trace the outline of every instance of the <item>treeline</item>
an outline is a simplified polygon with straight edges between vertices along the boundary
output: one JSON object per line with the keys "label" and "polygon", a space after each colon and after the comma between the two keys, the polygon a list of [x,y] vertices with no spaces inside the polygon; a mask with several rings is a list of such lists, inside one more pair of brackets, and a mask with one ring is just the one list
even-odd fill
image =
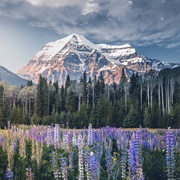
{"label": "treeline", "polygon": [[114,83],[110,85],[105,84],[102,72],[98,78],[95,75],[94,79],[88,78],[85,70],[79,82],[72,81],[68,75],[64,86],[59,87],[57,82],[53,83],[49,82],[40,75],[37,86],[33,86],[32,81],[28,81],[27,86],[19,88],[16,86],[11,86],[4,82],[1,82],[0,89],[0,126],[2,127],[6,125],[8,120],[15,124],[43,124],[43,125],[55,123],[61,124],[64,127],[75,128],[81,128],[88,127],[89,122],[96,128],[107,126],[118,127],[138,127],[165,128],[170,126],[176,128],[180,128],[180,68],[176,68],[172,69],[166,69],[162,71],[157,75],[153,70],[140,77],[137,73],[133,73],[129,80],[126,76],[125,70],[123,68],[120,84]]}

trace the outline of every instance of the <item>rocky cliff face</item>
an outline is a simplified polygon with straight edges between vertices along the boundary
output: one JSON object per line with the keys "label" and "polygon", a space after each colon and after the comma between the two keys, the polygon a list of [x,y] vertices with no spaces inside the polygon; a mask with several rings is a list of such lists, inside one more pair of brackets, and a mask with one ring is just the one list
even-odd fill
{"label": "rocky cliff face", "polygon": [[71,79],[75,80],[79,80],[82,75],[83,71],[86,70],[88,76],[93,78],[96,74],[98,76],[102,71],[105,79],[105,83],[111,83],[114,81],[119,84],[121,76],[123,66],[128,72],[136,71],[141,73],[145,73],[151,69],[161,70],[163,68],[167,67],[172,67],[176,64],[166,63],[166,64],[160,61],[148,59],[138,55],[135,49],[131,45],[127,44],[119,46],[114,46],[103,44],[94,44],[81,35],[71,34],[71,35],[57,41],[48,43],[42,48],[26,66],[21,69],[17,71],[17,74],[25,78],[32,79],[36,83],[38,82],[39,74],[40,74],[53,82],[58,80],[60,85],[64,84],[67,76],[69,74]]}

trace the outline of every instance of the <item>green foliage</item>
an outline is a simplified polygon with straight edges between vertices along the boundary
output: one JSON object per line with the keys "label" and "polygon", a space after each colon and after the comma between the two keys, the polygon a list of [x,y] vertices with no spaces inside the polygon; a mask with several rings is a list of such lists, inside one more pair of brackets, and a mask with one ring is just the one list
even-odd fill
{"label": "green foliage", "polygon": [[33,84],[32,80],[28,80],[27,82],[27,86],[33,86]]}
{"label": "green foliage", "polygon": [[143,170],[145,178],[145,179],[150,180],[163,180],[167,179],[166,174],[166,161],[165,152],[159,151],[161,150],[156,150],[152,151],[147,149],[143,149],[142,158],[143,156]]}
{"label": "green foliage", "polygon": [[25,159],[21,157],[20,156],[19,151],[19,147],[17,147],[15,152],[14,155],[13,160],[14,158],[13,163],[14,161],[13,169],[14,177],[15,177],[20,180],[22,180],[26,179],[26,159]]}
{"label": "green foliage", "polygon": [[48,125],[52,123],[53,121],[52,122],[52,117],[50,116],[43,116],[42,121],[42,125]]}
{"label": "green foliage", "polygon": [[107,170],[106,155],[105,148],[103,144],[103,153],[101,157],[100,164],[101,167],[100,172],[100,180],[106,180],[108,176]]}
{"label": "green foliage", "polygon": [[144,117],[144,122],[143,120],[144,126],[145,127],[150,127],[150,120],[151,116],[150,111],[148,108],[145,108]]}
{"label": "green foliage", "polygon": [[0,109],[0,127],[3,127],[5,125],[4,121],[4,117],[3,112],[1,107]]}
{"label": "green foliage", "polygon": [[103,74],[101,71],[99,78],[99,82],[100,94],[101,98],[104,94],[105,92],[105,86]]}
{"label": "green foliage", "polygon": [[8,163],[7,160],[7,153],[3,151],[1,145],[0,147],[0,180],[4,180],[5,178],[6,171]]}
{"label": "green foliage", "polygon": [[176,179],[180,178],[180,153],[178,149],[175,151],[175,173],[174,171],[175,179]]}
{"label": "green foliage", "polygon": [[123,125],[123,127],[127,128],[134,127],[134,128],[137,127],[142,126],[142,119],[141,114],[137,111],[138,110],[134,108],[136,107],[131,106],[131,107],[127,115],[124,120]]}
{"label": "green foliage", "polygon": [[42,119],[35,114],[31,117],[31,124],[35,124],[38,125],[39,123],[39,126],[42,122]]}
{"label": "green foliage", "polygon": [[52,166],[50,166],[51,160],[51,151],[45,146],[44,145],[43,150],[42,158],[39,168],[35,166],[37,165],[35,164],[34,163],[33,173],[34,171],[35,180],[37,179],[37,180],[41,179],[46,180],[54,180],[54,178]]}
{"label": "green foliage", "polygon": [[76,111],[77,109],[77,104],[78,98],[76,97],[74,92],[72,91],[71,90],[68,94],[67,103],[67,107],[66,105],[67,111],[71,113]]}
{"label": "green foliage", "polygon": [[172,127],[175,127],[180,128],[180,103],[176,103],[174,106],[174,116],[172,116],[174,122],[174,126]]}
{"label": "green foliage", "polygon": [[0,105],[1,109],[3,105],[3,100],[4,88],[1,84],[0,87]]}

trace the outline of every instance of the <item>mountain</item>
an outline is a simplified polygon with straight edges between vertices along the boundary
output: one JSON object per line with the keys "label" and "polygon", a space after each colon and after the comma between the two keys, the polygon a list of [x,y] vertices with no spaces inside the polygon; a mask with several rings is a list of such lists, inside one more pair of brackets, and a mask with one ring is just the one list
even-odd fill
{"label": "mountain", "polygon": [[0,81],[4,81],[11,85],[16,85],[20,87],[22,85],[27,85],[27,80],[21,78],[7,69],[2,66],[0,66]]}
{"label": "mountain", "polygon": [[27,79],[32,79],[36,83],[38,82],[39,74],[40,74],[53,82],[58,80],[60,84],[64,84],[66,78],[69,73],[71,79],[79,80],[82,75],[83,71],[86,70],[88,76],[94,77],[96,74],[98,77],[101,72],[103,73],[105,79],[105,83],[110,83],[115,82],[119,84],[123,66],[126,70],[127,75],[131,75],[134,70],[140,73],[144,73],[152,69],[159,71],[167,67],[172,68],[178,65],[173,63],[165,63],[161,61],[157,60],[149,59],[137,54],[136,50],[130,44],[125,44],[120,46],[116,46],[104,44],[94,44],[81,35],[72,34],[62,39],[60,39],[54,42],[47,43],[29,62],[26,66],[21,69],[17,71],[17,74]]}

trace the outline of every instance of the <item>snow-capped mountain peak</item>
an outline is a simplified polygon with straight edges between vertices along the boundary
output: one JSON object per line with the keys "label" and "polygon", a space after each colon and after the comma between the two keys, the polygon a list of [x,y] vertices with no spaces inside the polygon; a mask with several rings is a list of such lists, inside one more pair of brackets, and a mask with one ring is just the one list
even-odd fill
{"label": "snow-capped mountain peak", "polygon": [[78,47],[81,48],[86,48],[90,50],[96,49],[99,50],[99,47],[92,43],[83,36],[74,33],[64,38],[60,39],[56,41],[47,43],[34,57],[33,60],[37,60],[46,61],[50,60],[56,55],[59,53],[60,56],[70,51],[72,52],[76,50]]}
{"label": "snow-capped mountain peak", "polygon": [[88,75],[89,76],[94,77],[95,75],[99,76],[100,72],[103,72],[106,83],[110,83],[114,82],[119,83],[123,67],[126,68],[126,73],[136,71],[141,73],[145,73],[151,69],[159,70],[168,67],[173,67],[177,64],[169,63],[164,63],[158,60],[154,60],[146,58],[141,55],[138,55],[134,47],[129,44],[119,45],[95,44],[91,42],[83,36],[74,33],[64,38],[60,39],[56,41],[47,43],[34,57],[28,64],[17,72],[19,75],[34,80],[37,84],[38,80],[38,75],[41,74],[53,82],[58,80],[60,84],[63,84],[68,74],[70,75],[71,79],[79,80],[82,74],[85,69]]}

